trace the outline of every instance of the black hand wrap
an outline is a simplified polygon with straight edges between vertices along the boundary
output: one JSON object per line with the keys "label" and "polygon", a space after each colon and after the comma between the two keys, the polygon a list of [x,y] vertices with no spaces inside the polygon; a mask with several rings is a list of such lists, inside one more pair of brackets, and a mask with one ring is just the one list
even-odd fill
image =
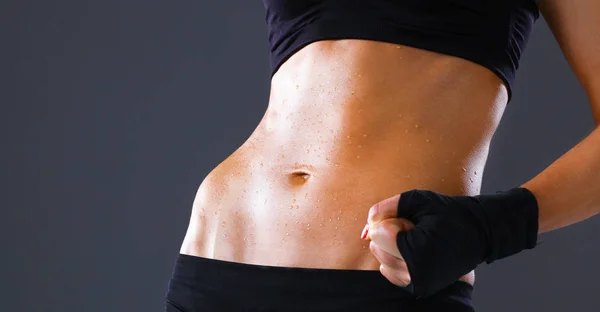
{"label": "black hand wrap", "polygon": [[446,196],[431,191],[419,190],[408,191],[401,194],[398,209],[398,216],[410,220],[415,224],[415,228],[407,232],[400,232],[397,237],[397,245],[406,262],[410,274],[413,293],[419,297],[427,297],[448,286],[483,262],[489,263],[536,246],[538,230],[538,207],[536,197],[526,188],[516,188],[505,192],[500,192],[495,195],[465,196]]}

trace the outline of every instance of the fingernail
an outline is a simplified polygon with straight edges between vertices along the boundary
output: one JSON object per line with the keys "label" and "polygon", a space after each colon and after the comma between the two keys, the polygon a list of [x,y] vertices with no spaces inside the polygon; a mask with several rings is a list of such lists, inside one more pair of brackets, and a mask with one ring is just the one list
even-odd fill
{"label": "fingernail", "polygon": [[369,226],[369,224],[366,224],[366,225],[363,230],[361,235],[361,239],[365,240],[368,234]]}

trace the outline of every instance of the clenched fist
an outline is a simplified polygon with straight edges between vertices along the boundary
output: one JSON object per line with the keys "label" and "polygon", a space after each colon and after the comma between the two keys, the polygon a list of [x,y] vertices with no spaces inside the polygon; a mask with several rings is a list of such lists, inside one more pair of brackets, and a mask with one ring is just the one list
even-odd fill
{"label": "clenched fist", "polygon": [[405,232],[411,230],[415,226],[409,221],[402,218],[398,218],[398,205],[400,194],[382,201],[371,207],[368,216],[368,222],[363,231],[361,239],[370,239],[370,250],[380,263],[380,272],[393,284],[404,287],[410,284],[411,278],[406,263],[397,246],[396,238],[399,232]]}

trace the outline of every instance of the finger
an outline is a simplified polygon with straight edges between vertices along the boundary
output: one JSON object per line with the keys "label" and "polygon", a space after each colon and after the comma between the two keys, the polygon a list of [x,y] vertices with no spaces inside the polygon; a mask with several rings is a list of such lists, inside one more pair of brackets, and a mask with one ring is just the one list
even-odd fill
{"label": "finger", "polygon": [[402,255],[398,249],[396,240],[398,233],[407,231],[415,227],[408,220],[395,218],[397,219],[387,219],[372,226],[369,229],[368,235],[372,242],[376,243],[379,248],[395,257],[403,259]]}
{"label": "finger", "polygon": [[395,270],[408,270],[406,264],[403,259],[395,257],[384,251],[380,248],[372,241],[369,246],[372,253],[377,259],[380,263],[386,266]]}
{"label": "finger", "polygon": [[400,197],[400,194],[395,196],[391,197],[377,203],[370,208],[368,216],[368,223],[373,224],[389,218],[396,218],[398,214],[398,208],[397,208]]}
{"label": "finger", "polygon": [[380,265],[380,270],[381,274],[393,284],[398,286],[405,287],[409,285],[411,281],[410,275],[409,275],[408,271],[398,271],[388,267],[384,265]]}

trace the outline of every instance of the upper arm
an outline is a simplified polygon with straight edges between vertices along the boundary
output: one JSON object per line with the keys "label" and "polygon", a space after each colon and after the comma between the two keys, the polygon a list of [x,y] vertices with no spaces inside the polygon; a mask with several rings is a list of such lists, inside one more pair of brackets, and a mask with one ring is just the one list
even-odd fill
{"label": "upper arm", "polygon": [[600,124],[600,0],[538,0],[539,8],[555,37],[567,61],[589,97],[596,123]]}

